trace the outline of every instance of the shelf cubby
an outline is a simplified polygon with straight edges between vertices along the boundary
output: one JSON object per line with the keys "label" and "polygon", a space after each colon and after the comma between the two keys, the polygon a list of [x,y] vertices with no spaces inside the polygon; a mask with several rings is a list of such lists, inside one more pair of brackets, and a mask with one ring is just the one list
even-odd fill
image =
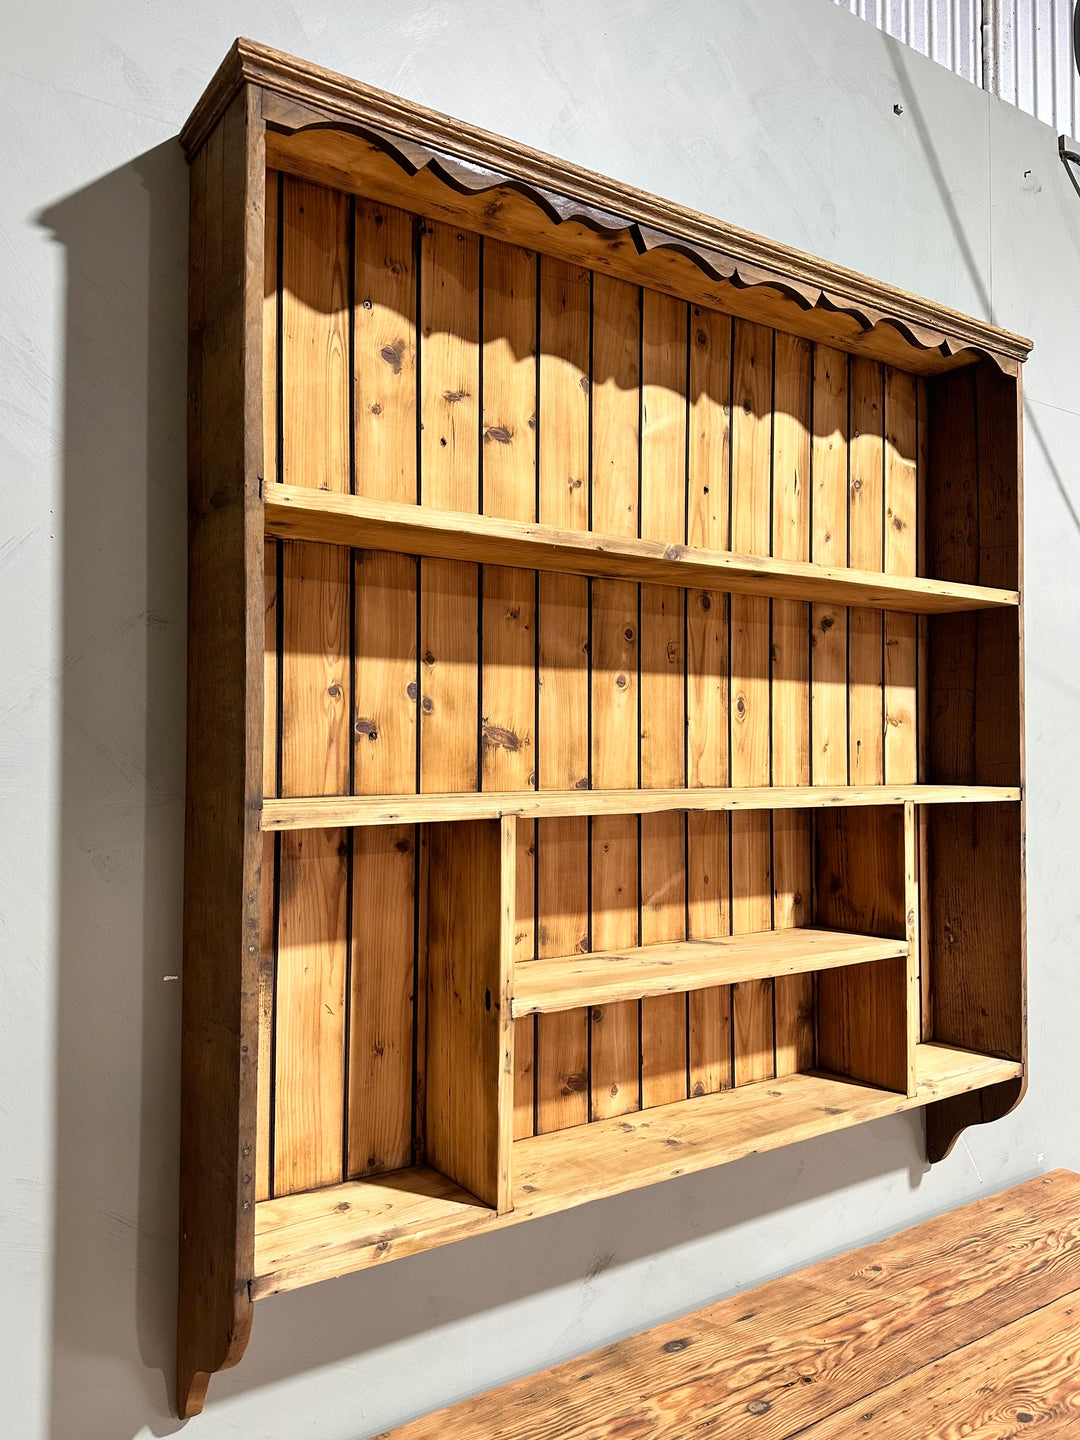
{"label": "shelf cubby", "polygon": [[191,169],[189,724],[185,904],[178,1409],[196,1414],[212,1373],[241,1358],[256,1299],[888,1115],[925,1107],[927,1158],[941,1161],[965,1126],[1005,1115],[1026,1085],[1021,366],[1031,344],[1019,336],[242,40],[184,128]]}

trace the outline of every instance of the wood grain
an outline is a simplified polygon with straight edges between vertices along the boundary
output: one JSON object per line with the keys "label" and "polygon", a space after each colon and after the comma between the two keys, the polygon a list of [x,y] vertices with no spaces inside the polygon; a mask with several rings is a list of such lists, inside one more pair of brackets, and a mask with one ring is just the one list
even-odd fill
{"label": "wood grain", "polygon": [[[738,321],[734,329],[732,426],[732,480],[731,539],[733,547],[761,554],[771,547],[770,516],[773,366],[773,334],[761,327]],[[771,724],[769,688],[771,603],[765,597],[731,596],[731,777],[733,786],[771,785]],[[733,813],[731,839],[732,889],[732,927],[735,934],[772,928],[772,863],[770,819],[766,814]],[[774,987],[771,980],[749,981],[733,991],[734,1084],[764,1079],[775,1073]]]}
{"label": "wood grain", "polygon": [[429,845],[427,1048],[425,1114],[425,1151],[429,1164],[491,1208],[501,1211],[509,1207],[506,1147],[501,1142],[501,1127],[511,1115],[512,1067],[508,1077],[504,1064],[504,1039],[512,1034],[508,1005],[502,1005],[505,952],[500,900],[505,884],[512,884],[513,868],[502,866],[502,835],[498,822],[480,825],[456,824],[432,827]]}
{"label": "wood grain", "polygon": [[[253,1270],[257,1132],[258,972],[262,848],[253,811],[263,782],[264,597],[258,579],[265,563],[258,490],[263,467],[260,403],[264,293],[264,154],[255,98],[247,93],[233,99],[192,168],[190,223],[188,470],[189,489],[188,724],[185,854],[177,1407],[181,1417],[200,1413],[212,1371],[237,1363],[247,1345],[252,1314],[248,1286]],[[222,565],[232,580],[222,584]]]}
{"label": "wood grain", "polygon": [[[344,1165],[345,1019],[349,942],[347,927],[350,835],[336,826],[281,837],[274,1071],[274,1190],[283,1194],[341,1180]],[[349,386],[348,208],[343,195],[287,177],[282,193],[282,481],[344,494],[350,490]],[[284,546],[281,598],[283,631],[281,795],[340,795],[350,789],[350,556],[346,548],[293,541]]]}
{"label": "wood grain", "polygon": [[763,1151],[1009,1081],[1019,1073],[1019,1064],[923,1044],[916,1054],[918,1089],[915,1098],[823,1075],[803,1074],[743,1086],[726,1094],[706,1096],[516,1142],[514,1149],[514,1209],[501,1217],[475,1204],[444,1179],[417,1167],[262,1204],[259,1208],[259,1241],[252,1292],[255,1299],[504,1226]]}
{"label": "wood grain", "polygon": [[[593,529],[624,536],[638,535],[640,399],[641,293],[638,288],[599,275],[594,278],[593,307],[591,516]],[[591,589],[591,784],[593,791],[640,784],[640,615],[638,586],[628,581],[594,580]],[[599,949],[640,943],[640,828],[634,815],[616,814],[594,819],[591,826],[592,945]],[[640,1106],[640,1005],[628,1003],[590,1011],[590,1111],[592,1118],[620,1115]]]}
{"label": "wood grain", "polygon": [[[302,538],[480,562],[652,584],[720,588],[745,596],[856,604],[873,609],[905,609],[914,613],[943,614],[973,610],[1016,610],[1017,590],[973,585],[945,579],[919,579],[770,558],[767,553],[698,551],[679,543],[634,538],[609,529],[600,534],[602,520],[597,518],[592,534],[491,519],[477,519],[456,511],[372,503],[281,486],[267,497],[267,533],[282,538]],[[614,514],[605,518],[622,524],[634,518],[637,502],[624,506],[616,501]]]}
{"label": "wood grain", "polygon": [[751,1433],[773,1440],[805,1436],[820,1440],[891,1435],[992,1437],[1027,1432],[1061,1437],[1075,1430],[1075,1316],[1080,1305],[1076,1175],[1058,1171],[796,1273],[397,1429],[386,1440],[478,1440],[495,1426],[523,1440],[615,1440],[615,1436],[646,1435],[662,1440],[699,1432],[735,1439]]}
{"label": "wood grain", "polygon": [[[544,257],[541,263],[539,394],[540,410],[539,520],[574,531],[586,531],[589,521],[590,312],[592,287],[588,272]],[[589,585],[585,578],[544,573],[539,576],[540,613],[538,723],[539,786],[544,790],[589,788]],[[538,908],[537,955],[541,958],[586,950],[589,943],[589,821],[583,817],[544,820],[537,823]],[[540,1018],[536,1025],[536,1120],[539,1133],[586,1123],[589,1105],[589,1038],[585,1013]]]}
{"label": "wood grain", "polygon": [[[424,222],[421,243],[421,496],[425,504],[476,515],[479,511],[480,333],[479,278],[480,238],[435,222]],[[478,789],[478,647],[479,577],[475,565],[440,559],[421,561],[420,790],[469,790]]]}
{"label": "wood grain", "polygon": [[[732,323],[729,317],[694,305],[691,317],[690,358],[690,413],[688,443],[688,538],[690,543],[718,552],[730,546]],[[729,669],[730,597],[718,589],[692,589],[687,596],[687,786],[712,787],[730,785]],[[722,812],[687,813],[687,925],[690,938],[707,938],[731,934],[730,817]],[[688,1082],[692,1096],[712,1093],[732,1086],[731,986],[692,992],[688,999]]]}
{"label": "wood grain", "polygon": [[[778,333],[775,342],[772,465],[772,554],[785,559],[809,561],[811,538],[810,500],[812,351],[808,343]],[[770,670],[772,727],[771,780],[774,785],[807,785],[810,781],[810,606],[794,601],[774,600],[772,607]],[[809,811],[775,812],[772,817],[773,926],[778,929],[806,924],[811,914],[811,823]],[[778,977],[774,985],[776,1074],[785,1075],[811,1066],[814,1056],[812,975]]]}
{"label": "wood grain", "polygon": [[[643,292],[642,321],[640,529],[642,537],[660,540],[687,533],[688,314],[686,304],[649,290]],[[640,774],[643,787],[686,785],[686,591],[677,587],[645,586],[640,593],[641,690],[640,695]],[[641,939],[647,945],[685,939],[687,902],[686,829],[682,815],[669,813],[641,817]],[[645,999],[641,1007],[641,1105],[662,1105],[687,1096],[688,1001],[684,995],[674,994]]]}

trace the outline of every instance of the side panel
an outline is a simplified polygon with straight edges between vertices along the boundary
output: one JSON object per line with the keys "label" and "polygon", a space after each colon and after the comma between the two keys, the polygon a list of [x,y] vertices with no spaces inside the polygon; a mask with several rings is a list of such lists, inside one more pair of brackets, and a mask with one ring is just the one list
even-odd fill
{"label": "side panel", "polygon": [[264,643],[261,392],[264,214],[264,151],[258,92],[246,89],[239,94],[192,164],[189,395],[189,601],[188,752],[185,872],[177,1410],[182,1417],[200,1412],[211,1372],[236,1363],[246,1347],[252,1321],[248,1285],[253,1272],[261,842],[257,816],[261,798]]}

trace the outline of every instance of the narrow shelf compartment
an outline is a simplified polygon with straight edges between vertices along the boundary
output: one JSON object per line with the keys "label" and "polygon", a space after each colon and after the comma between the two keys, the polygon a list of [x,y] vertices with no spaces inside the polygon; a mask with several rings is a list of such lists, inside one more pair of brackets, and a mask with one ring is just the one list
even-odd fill
{"label": "narrow shelf compartment", "polygon": [[718,985],[797,974],[907,956],[907,942],[823,929],[794,928],[692,941],[680,941],[618,951],[598,952],[526,962],[515,967],[512,1018],[700,989]]}
{"label": "narrow shelf compartment", "polygon": [[946,581],[822,566],[761,556],[705,550],[683,545],[543,526],[274,483],[265,491],[265,529],[268,536],[521,568],[774,597],[927,614],[1018,606],[1017,591]]}
{"label": "narrow shelf compartment", "polygon": [[430,1168],[417,1167],[257,1204],[254,1272],[250,1294],[257,1299],[597,1199],[896,1113],[1019,1077],[1022,1064],[939,1044],[916,1046],[917,1093],[908,1096],[820,1073],[796,1074],[515,1142],[513,1149],[514,1209],[500,1216]]}
{"label": "narrow shelf compartment", "polygon": [[261,815],[262,831],[495,819],[510,815],[523,819],[579,816],[659,813],[667,811],[766,810],[887,805],[1015,802],[1021,798],[1020,786],[910,784],[893,786],[819,786],[471,792],[357,796],[322,796],[264,800]]}

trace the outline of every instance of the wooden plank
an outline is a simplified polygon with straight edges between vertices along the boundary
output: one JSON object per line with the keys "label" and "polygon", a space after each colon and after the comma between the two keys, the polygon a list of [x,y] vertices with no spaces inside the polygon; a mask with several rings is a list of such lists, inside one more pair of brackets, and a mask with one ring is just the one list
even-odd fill
{"label": "wooden plank", "polygon": [[809,974],[816,970],[907,955],[907,942],[821,930],[792,928],[747,935],[651,944],[633,949],[570,956],[518,969],[512,1008],[515,1016],[572,1009],[581,1006],[672,994],[755,979]]}
{"label": "wooden plank", "polygon": [[[501,1216],[476,1204],[442,1177],[419,1168],[330,1187],[322,1191],[265,1202],[259,1206],[256,1272],[251,1291],[256,1299],[600,1198],[837,1130],[1001,1082],[1020,1071],[1016,1063],[923,1044],[917,1055],[919,1090],[915,1098],[811,1073],[747,1085],[725,1094],[710,1095],[517,1142],[514,1154],[514,1209]],[[826,1297],[836,1311],[836,1287]],[[1075,1200],[1072,1196],[1070,1223],[1075,1225]]]}
{"label": "wooden plank", "polygon": [[[771,547],[770,514],[773,384],[773,332],[739,321],[734,328],[733,357],[731,542],[734,547],[761,555]],[[771,607],[768,599],[734,594],[731,601],[731,779],[734,786],[768,786],[771,782],[771,727],[769,685]],[[740,813],[732,815],[731,852],[732,878],[732,930],[738,934],[772,927],[772,866],[770,821],[766,814]],[[734,1084],[769,1078],[775,1071],[774,986],[770,979],[742,984],[733,992]]]}
{"label": "wooden plank", "polygon": [[[355,295],[353,340],[355,481],[357,494],[366,499],[414,505],[418,497],[416,425],[417,421],[417,322],[414,218],[406,212],[359,200],[355,210]],[[412,556],[366,549],[354,555],[355,648],[354,787],[358,793],[411,793],[417,789],[417,563]]]}
{"label": "wooden plank", "polygon": [[[887,572],[910,576],[917,574],[918,544],[917,398],[915,378],[900,371],[886,368],[884,398],[885,450],[884,498],[885,504],[884,568]],[[917,690],[918,674],[917,616],[888,611],[884,615],[885,656],[884,660],[885,706],[884,779],[888,782],[914,783],[918,778]]]}
{"label": "wooden plank", "polygon": [[512,1055],[509,1004],[501,1005],[507,931],[502,921],[512,897],[514,868],[502,865],[503,835],[499,823],[434,825],[429,836],[428,963],[425,1151],[428,1163],[493,1209],[505,1209],[509,1202],[506,1184],[509,1126],[512,1119]]}
{"label": "wooden plank", "polygon": [[[652,584],[714,588],[756,598],[763,596],[935,614],[990,609],[1016,609],[1017,590],[843,569],[834,564],[786,561],[755,553],[703,551],[665,541],[640,539],[601,527],[602,513],[597,509],[592,533],[471,516],[449,509],[434,499],[422,509],[323,494],[281,485],[266,499],[266,533],[280,538],[305,539],[469,561]],[[605,518],[622,523],[633,518],[634,507],[613,501],[615,513]],[[618,387],[607,397],[617,403]],[[628,442],[611,435],[622,447]]]}
{"label": "wooden plank", "polygon": [[[258,987],[259,1024],[255,1200],[267,1199],[271,1193],[272,1111],[272,1075],[275,955],[275,844],[271,835],[263,835],[260,877],[260,933]],[[266,172],[263,268],[262,360],[263,468],[266,485],[277,480],[277,356],[279,303],[278,272],[279,191],[282,177],[275,171]],[[278,729],[279,681],[277,569],[281,542],[270,540],[265,543],[263,573],[264,614],[263,751],[263,795],[278,795]]]}
{"label": "wooden plank", "polygon": [[[691,544],[715,551],[729,548],[730,426],[732,367],[732,324],[730,318],[695,305],[691,319],[690,374],[690,431],[688,439],[688,538]],[[729,596],[716,589],[692,590],[687,598],[687,785],[714,787],[730,784],[729,669]],[[730,819],[724,813],[692,812],[686,815],[687,851],[687,920],[689,937],[708,938],[730,934]],[[691,1095],[713,1093],[732,1085],[731,989],[725,986],[689,994],[689,1086]]]}
{"label": "wooden plank", "polygon": [[[484,252],[482,437],[484,514],[524,521],[537,520],[537,480],[536,255],[514,247],[487,241]],[[482,789],[489,790],[532,788],[536,784],[535,725],[536,699],[536,575],[527,571],[487,565],[483,573],[483,662],[481,723]]]}
{"label": "wooden plank", "polygon": [[[335,826],[282,837],[281,850],[274,1073],[274,1190],[283,1194],[341,1180],[344,1165],[345,1019],[349,939],[346,928],[350,836]],[[350,486],[349,379],[348,207],[343,195],[288,178],[282,194],[282,481],[346,494]],[[350,790],[350,554],[342,547],[299,541],[284,546],[281,600],[283,630],[281,795],[340,795]]]}
{"label": "wooden plank", "polygon": [[[584,532],[589,522],[590,277],[587,271],[542,257],[540,287],[540,424],[539,518],[546,524]],[[589,582],[580,576],[540,574],[538,785],[543,790],[589,788]],[[587,817],[541,820],[536,828],[538,901],[537,952],[539,959],[589,948],[589,834]],[[586,1123],[588,1116],[588,1020],[583,1013],[540,1018],[536,1028],[536,1120],[539,1133]]]}
{"label": "wooden plank", "polygon": [[[596,275],[593,290],[591,521],[594,531],[632,537],[639,535],[641,292],[637,287]],[[639,589],[632,581],[595,579],[591,588],[591,783],[594,791],[639,784],[640,699]],[[640,943],[640,831],[634,816],[622,813],[594,819],[591,827],[592,945],[601,948]],[[590,1011],[590,1116],[594,1118],[624,1114],[640,1107],[640,1006],[632,1003]]]}
{"label": "wooden plank", "polygon": [[[181,1417],[200,1413],[211,1373],[240,1359],[250,1334],[258,1116],[255,1061],[258,1051],[259,866],[263,853],[252,808],[262,789],[264,602],[260,577],[264,558],[259,501],[262,458],[261,387],[265,159],[256,97],[249,91],[235,97],[192,166],[190,224],[188,471],[189,493],[188,729],[185,853],[179,1300],[176,1406]],[[221,565],[227,566],[232,583],[222,585]]]}
{"label": "wooden plank", "polygon": [[[417,994],[416,898],[420,860],[416,827],[406,824],[356,834],[354,848],[348,1051],[347,1166],[350,1177],[396,1170],[413,1160]],[[414,504],[417,498],[417,284],[414,216],[390,207],[358,199],[354,213],[353,396],[354,477],[357,493],[367,498]],[[356,551],[353,558],[354,650],[353,790],[361,794],[417,792],[417,562],[413,557],[376,551]]]}
{"label": "wooden plank", "polygon": [[405,820],[415,823],[461,819],[497,818],[504,814],[541,819],[558,816],[621,816],[673,810],[687,811],[822,808],[899,805],[910,799],[919,805],[1004,803],[1020,801],[1020,786],[915,785],[866,787],[752,787],[646,790],[580,790],[477,794],[449,793],[414,796],[338,797],[268,800],[263,802],[262,827],[267,831],[342,825],[392,824]]}
{"label": "wooden plank", "polygon": [[1075,1174],[1057,1171],[692,1313],[395,1429],[386,1440],[479,1440],[496,1427],[520,1440],[608,1440],[635,1433],[666,1440],[702,1431],[732,1440],[752,1432],[766,1440],[883,1435],[996,1437],[1031,1430],[1057,1436],[1075,1430],[1072,1350],[1080,1257],[1076,1213],[1080,1185]]}
{"label": "wooden plank", "polygon": [[414,827],[407,825],[360,830],[354,840],[352,964],[350,970],[348,1129],[348,1175],[359,1176],[394,1170],[409,1164],[412,1157],[414,987],[414,918],[417,859]]}
{"label": "wooden plank", "polygon": [[[813,528],[811,557],[814,563],[834,571],[848,565],[847,524],[849,405],[848,356],[821,346],[814,347],[812,467],[813,491]],[[811,760],[812,784],[834,786],[848,783],[847,678],[847,614],[842,601],[815,603],[812,612],[811,667],[811,702],[813,745]]]}
{"label": "wooden plank", "polygon": [[[530,819],[517,823],[517,865],[516,888],[517,912],[514,935],[514,964],[532,961],[536,954],[536,920],[537,878],[535,841],[536,823]],[[521,1138],[535,1133],[536,1087],[536,1021],[531,1018],[515,1024],[514,1045],[514,1106],[513,1139]]]}
{"label": "wooden plank", "polygon": [[914,1094],[916,1086],[915,1063],[915,1050],[922,1037],[921,1028],[921,961],[920,814],[911,801],[904,805],[904,863],[906,966],[906,1001],[907,1094]]}
{"label": "wooden plank", "polygon": [[[424,221],[421,240],[421,434],[421,498],[426,505],[477,515],[480,507],[479,480],[480,362],[479,237],[439,223]],[[469,790],[478,788],[478,571],[473,565],[452,560],[426,559],[421,562],[420,790]]]}
{"label": "wooden plank", "polygon": [[[904,813],[902,807],[820,811],[815,818],[815,925],[903,939],[907,932],[906,915]],[[820,973],[817,980],[817,1064],[825,1069],[908,1095],[907,973],[904,959]]]}
{"label": "wooden plank", "polygon": [[[806,342],[778,333],[775,340],[774,409],[772,467],[772,554],[785,559],[810,560],[810,498],[812,350]],[[772,606],[771,672],[772,741],[771,780],[776,785],[807,785],[810,781],[810,616],[807,604],[777,599]],[[811,911],[811,822],[809,812],[794,811],[772,815],[773,926],[778,929],[807,924]],[[813,977],[805,973],[775,980],[776,1073],[784,1076],[813,1064]]]}
{"label": "wooden plank", "polygon": [[[850,441],[848,530],[849,562],[854,569],[883,570],[884,457],[883,442],[884,375],[880,363],[855,358],[850,369],[851,436]],[[848,614],[848,713],[849,783],[882,784],[884,767],[883,617],[875,612],[853,607]]]}
{"label": "wooden plank", "polygon": [[848,1406],[802,1432],[810,1440],[864,1440],[890,1433],[930,1434],[951,1432],[977,1440],[994,1440],[1006,1432],[1021,1433],[1030,1425],[1033,1433],[1067,1440],[1080,1423],[1080,1398],[1075,1379],[1080,1353],[1075,1324],[1080,1305],[1080,1288],[875,1392],[871,1412],[862,1401]]}
{"label": "wooden plank", "polygon": [[[685,304],[651,290],[642,293],[641,447],[640,524],[643,538],[684,540],[687,527],[688,310]],[[642,786],[662,787],[686,785],[686,591],[676,587],[644,586],[640,593],[641,688],[640,693],[640,772]],[[643,944],[685,939],[687,902],[686,829],[682,815],[669,813],[641,817],[641,935]],[[641,1102],[644,1107],[687,1097],[688,1000],[681,994],[644,999],[641,1009]]]}
{"label": "wooden plank", "polygon": [[[512,996],[515,960],[515,937],[517,918],[517,899],[516,895],[518,856],[517,821],[515,817],[503,817],[499,823],[499,844],[500,856],[497,976],[497,991],[491,1001],[497,1013],[497,1035],[496,1058],[497,1067],[495,1128],[496,1164],[495,1209],[500,1214],[512,1210],[512,1153],[515,1140],[515,1029],[512,1016]],[[483,895],[483,903],[490,903],[490,896]]]}

